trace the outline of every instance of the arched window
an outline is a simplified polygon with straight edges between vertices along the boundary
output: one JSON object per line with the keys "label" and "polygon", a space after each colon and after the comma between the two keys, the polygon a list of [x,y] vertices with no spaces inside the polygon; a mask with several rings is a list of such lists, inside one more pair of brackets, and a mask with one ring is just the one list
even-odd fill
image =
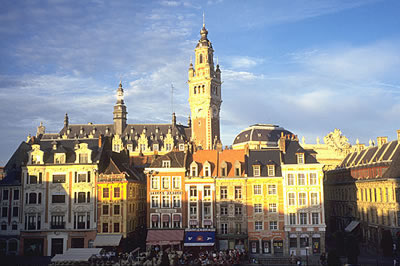
{"label": "arched window", "polygon": [[194,94],[196,94],[196,85],[194,88]]}
{"label": "arched window", "polygon": [[205,93],[205,85],[202,86],[203,90],[203,93]]}
{"label": "arched window", "polygon": [[199,56],[199,62],[200,64],[203,63],[203,57],[201,53]]}

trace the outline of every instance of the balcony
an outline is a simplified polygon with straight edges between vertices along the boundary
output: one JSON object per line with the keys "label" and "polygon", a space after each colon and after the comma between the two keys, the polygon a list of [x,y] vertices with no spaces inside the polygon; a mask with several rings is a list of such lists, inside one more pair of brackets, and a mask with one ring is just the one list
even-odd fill
{"label": "balcony", "polygon": [[65,229],[65,222],[60,222],[62,223],[51,223],[50,228],[53,229]]}

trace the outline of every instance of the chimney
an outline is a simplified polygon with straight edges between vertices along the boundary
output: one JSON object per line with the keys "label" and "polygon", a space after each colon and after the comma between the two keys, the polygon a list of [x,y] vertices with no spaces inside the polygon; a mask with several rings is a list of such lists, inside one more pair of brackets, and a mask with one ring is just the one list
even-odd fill
{"label": "chimney", "polygon": [[377,144],[378,148],[379,148],[386,143],[387,143],[388,137],[377,137]]}
{"label": "chimney", "polygon": [[280,151],[282,151],[284,154],[286,151],[286,138],[283,134],[283,131],[281,135],[281,136],[278,142],[278,144]]}
{"label": "chimney", "polygon": [[398,130],[397,131],[397,141],[400,142],[400,129]]}
{"label": "chimney", "polygon": [[100,149],[102,146],[102,135],[99,135],[98,145]]}

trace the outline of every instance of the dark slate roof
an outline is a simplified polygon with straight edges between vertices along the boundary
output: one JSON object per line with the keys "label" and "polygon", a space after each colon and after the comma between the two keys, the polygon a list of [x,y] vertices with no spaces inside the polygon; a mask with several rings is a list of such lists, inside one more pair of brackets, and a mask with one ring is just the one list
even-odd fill
{"label": "dark slate roof", "polygon": [[22,142],[6,164],[4,168],[5,176],[0,182],[1,187],[2,186],[13,185],[20,185],[21,175],[22,171],[21,167],[26,164],[28,160],[28,156],[27,152],[31,149],[31,145],[25,142]]}
{"label": "dark slate roof", "polygon": [[260,170],[261,168],[261,176],[266,177],[267,175],[267,165],[273,163],[275,164],[275,176],[282,176],[281,165],[280,153],[281,153],[279,149],[268,149],[264,150],[250,150],[249,153],[247,160],[247,170],[248,176],[254,176],[253,171],[253,165],[261,165]]}
{"label": "dark slate roof", "polygon": [[298,141],[286,140],[286,152],[282,155],[283,161],[286,164],[297,164],[297,153],[304,153],[305,155],[305,163],[308,164],[315,163],[319,163],[313,155],[315,154],[312,151],[306,150],[302,148]]}
{"label": "dark slate roof", "polygon": [[233,145],[242,143],[250,141],[265,141],[270,142],[276,145],[282,133],[285,135],[294,135],[289,131],[288,131],[283,128],[276,125],[255,124],[246,129],[241,131],[235,138],[233,142]]}
{"label": "dark slate roof", "polygon": [[145,179],[144,178],[143,173],[140,172],[140,170],[130,166],[130,160],[129,155],[127,152],[123,151],[119,153],[110,151],[107,151],[106,154],[107,159],[102,162],[106,164],[105,166],[104,164],[104,170],[102,170],[101,174],[109,175],[110,174],[118,174],[125,173],[126,175],[127,180],[141,181]]}
{"label": "dark slate roof", "polygon": [[389,167],[383,175],[384,178],[400,178],[400,148],[397,148],[393,155],[391,163]]}
{"label": "dark slate roof", "polygon": [[[92,150],[92,154],[91,158],[93,163],[100,159],[100,149],[98,145],[98,139],[82,139],[78,140],[74,139],[69,139],[47,140],[42,140],[37,144],[40,144],[40,148],[44,153],[44,157],[43,159],[44,163],[53,164],[54,162],[54,157],[55,153],[66,153],[66,163],[75,163],[76,157],[74,149],[76,143],[88,143],[88,148]],[[53,148],[53,144],[55,140],[57,143],[57,148],[55,151]]]}
{"label": "dark slate roof", "polygon": [[159,157],[153,161],[153,162],[150,166],[150,168],[162,168],[162,162],[168,160],[172,161],[171,162],[171,168],[179,168],[186,167],[187,155],[187,153],[183,151],[172,151],[168,153]]}

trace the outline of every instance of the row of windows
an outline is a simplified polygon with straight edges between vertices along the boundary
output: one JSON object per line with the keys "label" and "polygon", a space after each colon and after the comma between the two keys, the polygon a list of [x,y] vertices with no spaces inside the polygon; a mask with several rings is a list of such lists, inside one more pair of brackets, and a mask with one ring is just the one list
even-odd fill
{"label": "row of windows", "polygon": [[120,205],[103,205],[102,208],[102,214],[105,215],[119,215],[121,214]]}
{"label": "row of windows", "polygon": [[[190,186],[189,195],[192,198],[196,198],[198,195],[198,190],[196,186]],[[203,189],[203,197],[210,197],[211,195],[211,186],[204,186]]]}
{"label": "row of windows", "polygon": [[[319,198],[319,193],[317,192],[309,192],[310,196],[309,200],[307,197],[307,193],[305,192],[299,192],[298,195],[298,202],[297,202],[299,206],[304,206],[308,204],[308,201],[311,206],[316,205],[317,205],[320,203]],[[296,206],[296,193],[293,192],[289,192],[288,195],[288,205],[291,206]]]}
{"label": "row of windows", "polygon": [[[304,212],[301,212],[297,213],[289,213],[289,224],[292,225],[305,225],[309,224],[309,214]],[[320,223],[320,213],[316,212],[312,212],[311,215],[311,224],[316,225]]]}
{"label": "row of windows", "polygon": [[[74,175],[74,182],[77,183],[86,182],[90,183],[91,181],[91,171],[86,171],[88,172],[75,172]],[[26,174],[26,184],[42,184],[43,180],[43,175],[41,172],[37,174],[29,174],[31,175]],[[66,181],[66,173],[56,173],[52,175],[52,183],[65,183]]]}
{"label": "row of windows", "polygon": [[[198,208],[197,203],[190,203],[189,208],[189,212],[190,216],[194,218],[197,217],[197,212]],[[211,215],[211,203],[204,203],[203,208],[203,213],[204,217],[210,217]]]}
{"label": "row of windows", "polygon": [[[66,162],[66,155],[63,153],[56,153],[54,157],[54,164],[65,164]],[[86,164],[89,162],[87,153],[79,153],[78,158],[78,162],[82,164]],[[41,155],[32,155],[31,158],[31,163],[34,164],[40,164],[42,160],[42,159]]]}
{"label": "row of windows", "polygon": [[[141,152],[148,151],[160,151],[160,147],[159,144],[154,144],[152,145],[152,149],[146,144],[142,144],[144,143],[140,144],[139,145],[137,148],[138,151],[143,151]],[[172,151],[173,147],[173,144],[169,143],[165,143],[165,150],[168,151]],[[132,144],[128,144],[127,147],[127,148],[130,152],[134,152],[134,149]],[[181,151],[184,151],[185,146],[183,145],[185,144],[179,144],[178,148],[180,152]],[[120,150],[120,146],[119,144],[115,144],[114,147],[114,151],[118,151]]]}
{"label": "row of windows", "polygon": [[[173,176],[172,179],[172,185],[171,182],[171,177],[169,176],[162,176],[161,179],[161,188],[164,189],[171,189],[169,188],[176,189],[180,189],[181,187],[181,177],[179,176]],[[156,189],[154,190],[160,189],[160,177],[158,176],[155,176],[151,177],[151,189]]]}
{"label": "row of windows", "polygon": [[[25,202],[25,204],[41,204],[42,202],[42,193],[30,192],[32,193],[26,193]],[[90,192],[75,192],[74,195],[74,203],[90,203],[91,198],[90,197]],[[64,194],[53,194],[51,197],[51,203],[65,203],[66,201],[66,195]]]}
{"label": "row of windows", "polygon": [[[255,221],[254,223],[254,227],[255,231],[259,231],[264,230],[263,226],[264,222],[262,221]],[[269,224],[269,230],[273,231],[278,230],[278,222],[276,221],[270,221]]]}
{"label": "row of windows", "polygon": [[[257,177],[261,176],[261,165],[253,165],[253,176]],[[275,176],[275,165],[267,165],[267,176]]]}
{"label": "row of windows", "polygon": [[167,195],[161,196],[161,206],[160,203],[160,196],[156,195],[152,195],[154,196],[151,196],[151,208],[160,208],[158,207],[167,208],[180,208],[181,206],[181,196],[179,195],[173,195],[172,198],[172,202],[171,200],[171,196],[169,195]]}
{"label": "row of windows", "polygon": [[[103,223],[102,226],[102,232],[105,233],[119,233],[120,231],[120,223],[115,223],[111,224],[107,223]],[[110,230],[114,229],[113,230],[113,231]]]}
{"label": "row of windows", "polygon": [[[18,230],[18,223],[14,221],[15,222],[12,222],[11,226],[11,230]],[[1,230],[4,231],[8,230],[8,227],[6,222],[2,222],[1,225]]]}
{"label": "row of windows", "polygon": [[[114,191],[113,198],[117,198],[121,197],[120,187],[114,187]],[[111,196],[110,193],[110,189],[108,188],[103,188],[103,190],[102,197],[105,198],[109,198]]]}
{"label": "row of windows", "polygon": [[1,197],[3,201],[5,201],[10,199],[10,194],[11,196],[10,192],[11,194],[12,192],[12,196],[13,200],[19,200],[20,194],[19,189],[3,189],[2,191],[2,195]]}
{"label": "row of windows", "polygon": [[[212,169],[210,163],[206,161],[203,166],[203,171],[202,175],[206,177],[211,177],[212,173]],[[190,168],[190,176],[195,176],[195,177],[199,176],[198,166],[197,162],[192,162]],[[224,177],[228,175],[228,166],[226,162],[222,161],[220,168],[220,173],[222,177]],[[236,176],[240,176],[241,174],[241,165],[239,161],[234,162],[234,175]]]}
{"label": "row of windows", "polygon": [[[10,215],[13,217],[18,217],[19,215],[19,207],[12,207],[12,213]],[[9,211],[8,207],[2,207],[1,212],[1,217],[8,217],[8,209]]]}
{"label": "row of windows", "polygon": [[[298,173],[296,178],[295,174],[288,174],[287,177],[287,184],[288,186],[299,185],[303,186],[308,185],[318,185],[318,182],[317,173],[311,173],[309,174],[309,178],[307,178],[306,174],[302,173]],[[296,182],[297,180],[297,184]]]}
{"label": "row of windows", "polygon": [[[263,194],[262,189],[262,185],[260,184],[255,184],[257,185],[253,185],[253,194],[256,195],[261,195]],[[277,186],[274,184],[270,184],[272,185],[268,185],[268,194],[271,195],[276,195],[277,193]]]}
{"label": "row of windows", "polygon": [[[262,213],[264,212],[263,208],[263,204],[256,203],[258,204],[254,204],[253,207],[254,213]],[[271,213],[277,213],[277,203],[269,203],[268,206],[268,212]]]}

